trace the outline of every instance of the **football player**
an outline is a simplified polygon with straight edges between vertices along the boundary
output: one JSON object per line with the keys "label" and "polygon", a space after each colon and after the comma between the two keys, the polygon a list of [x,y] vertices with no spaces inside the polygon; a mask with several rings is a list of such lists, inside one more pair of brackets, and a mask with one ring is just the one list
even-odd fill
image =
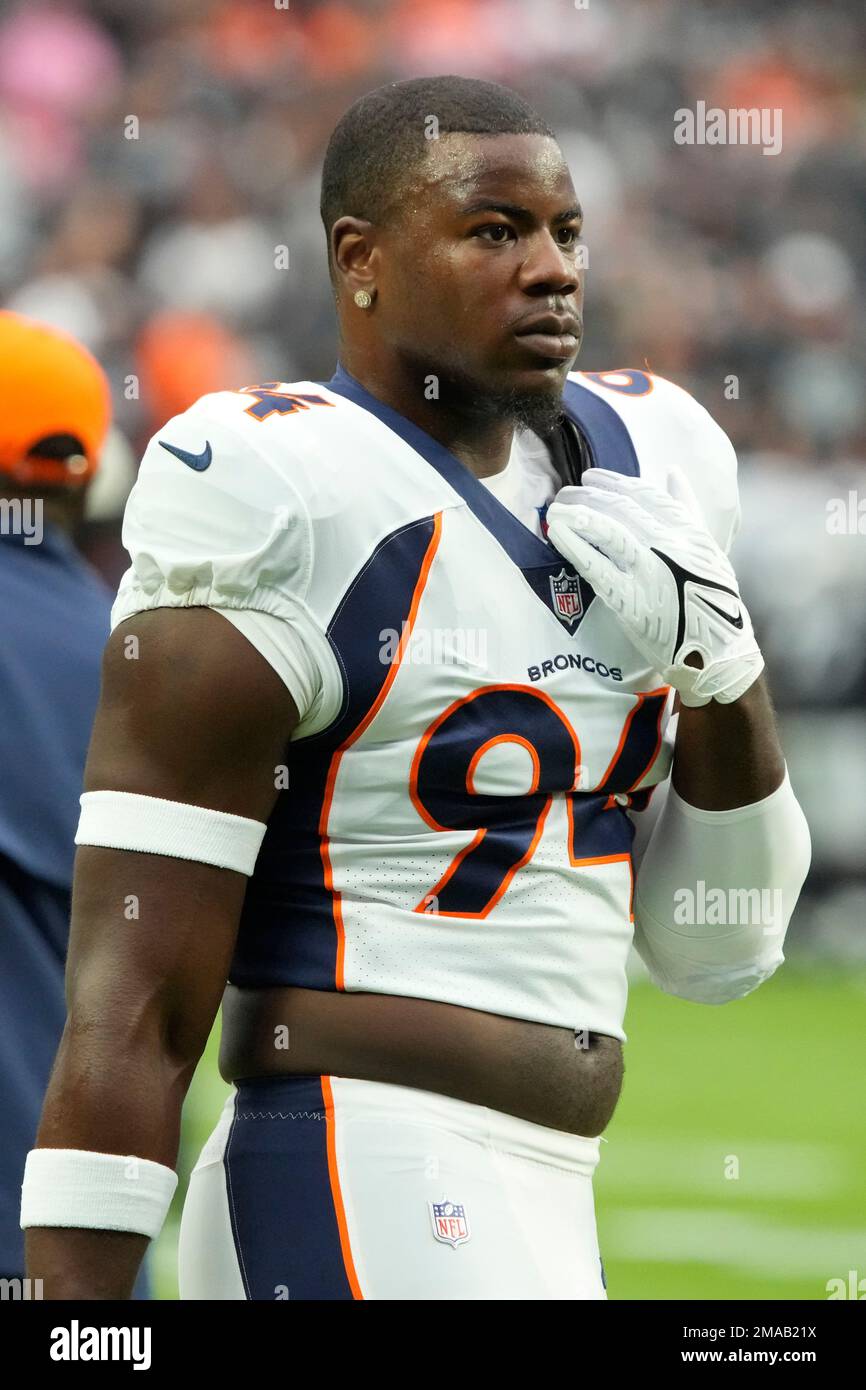
{"label": "football player", "polygon": [[[738,521],[735,455],[726,436],[689,394],[645,371],[572,372],[582,335],[581,209],[555,135],[521,97],[497,84],[445,76],[394,83],[361,98],[338,123],[325,154],[321,203],[340,334],[339,364],[330,381],[268,382],[206,396],[152,438],[127,508],[123,538],[133,560],[116,597],[78,830],[68,1019],[22,1195],[30,1264],[49,1297],[125,1297],[173,1196],[182,1099],[223,1001],[221,1069],[233,1092],[191,1175],[180,1237],[180,1296],[199,1299],[605,1299],[591,1181],[621,1086],[627,958],[632,939],[662,989],[711,1004],[742,997],[773,973],[809,860],[809,833],[787,777],[756,640],[727,555]],[[708,925],[697,895],[708,888],[735,907]],[[769,891],[781,906],[770,921],[747,907]]]}

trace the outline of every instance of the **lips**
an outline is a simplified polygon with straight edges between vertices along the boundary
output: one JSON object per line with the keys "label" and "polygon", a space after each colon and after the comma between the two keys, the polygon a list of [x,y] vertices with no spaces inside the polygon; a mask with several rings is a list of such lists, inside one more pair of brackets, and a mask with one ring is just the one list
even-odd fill
{"label": "lips", "polygon": [[580,320],[569,314],[560,315],[550,312],[521,321],[514,334],[526,348],[537,356],[559,361],[567,360],[576,354],[580,339]]}
{"label": "lips", "polygon": [[574,315],[566,314],[560,315],[553,313],[540,314],[521,321],[520,326],[515,329],[516,336],[536,335],[538,334],[555,337],[579,337],[580,322]]}

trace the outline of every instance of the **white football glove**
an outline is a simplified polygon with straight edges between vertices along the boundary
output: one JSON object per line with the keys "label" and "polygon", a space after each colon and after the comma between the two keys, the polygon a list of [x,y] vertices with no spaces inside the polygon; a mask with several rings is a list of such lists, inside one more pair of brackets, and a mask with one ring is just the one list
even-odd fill
{"label": "white football glove", "polygon": [[[725,704],[737,700],[761,674],[764,663],[730,563],[701,520],[699,507],[687,480],[678,470],[670,469],[669,480],[674,496],[640,479],[593,467],[585,472],[580,486],[563,488],[547,510],[548,536],[555,547],[591,585],[595,593],[618,618],[632,642],[664,680],[678,691],[683,706],[704,706],[713,699]],[[687,665],[685,659],[696,652],[703,665]]]}

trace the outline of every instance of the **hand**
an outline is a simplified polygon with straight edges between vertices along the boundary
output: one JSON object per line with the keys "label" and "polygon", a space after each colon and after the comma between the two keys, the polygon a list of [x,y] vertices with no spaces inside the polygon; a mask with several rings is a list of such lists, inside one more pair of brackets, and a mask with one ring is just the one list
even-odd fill
{"label": "hand", "polygon": [[713,699],[725,704],[737,700],[761,674],[764,664],[731,564],[703,524],[693,492],[680,470],[670,469],[671,495],[640,479],[593,467],[584,473],[581,486],[563,488],[547,511],[548,537],[619,620],[636,648],[679,694],[681,703],[689,707],[704,706]]}

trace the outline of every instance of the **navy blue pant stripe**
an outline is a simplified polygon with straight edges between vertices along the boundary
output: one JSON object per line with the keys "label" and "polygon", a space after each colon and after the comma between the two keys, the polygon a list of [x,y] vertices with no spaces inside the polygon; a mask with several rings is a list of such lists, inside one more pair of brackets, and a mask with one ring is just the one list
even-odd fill
{"label": "navy blue pant stripe", "polygon": [[235,1113],[224,1158],[232,1231],[248,1300],[352,1300],[353,1295],[345,1269],[328,1170],[326,1108],[321,1081],[318,1075],[253,1079],[237,1083]]}

